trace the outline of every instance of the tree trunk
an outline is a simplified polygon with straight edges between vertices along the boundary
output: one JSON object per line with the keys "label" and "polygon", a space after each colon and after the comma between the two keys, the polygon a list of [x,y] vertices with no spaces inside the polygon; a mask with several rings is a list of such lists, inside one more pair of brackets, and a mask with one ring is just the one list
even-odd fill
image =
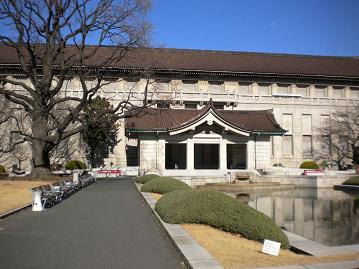
{"label": "tree trunk", "polygon": [[32,141],[32,164],[31,177],[40,177],[47,176],[51,175],[50,166],[49,149],[45,142],[37,140]]}
{"label": "tree trunk", "polygon": [[45,177],[51,175],[50,166],[50,158],[49,154],[52,149],[49,142],[46,142],[47,134],[47,130],[48,118],[45,113],[37,113],[33,115],[32,130],[33,137],[32,142],[32,168],[30,176],[34,178],[35,177]]}

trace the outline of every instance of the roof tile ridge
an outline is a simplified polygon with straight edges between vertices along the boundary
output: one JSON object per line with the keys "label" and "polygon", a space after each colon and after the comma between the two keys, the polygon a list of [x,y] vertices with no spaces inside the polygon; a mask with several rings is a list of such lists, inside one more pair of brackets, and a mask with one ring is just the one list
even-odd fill
{"label": "roof tile ridge", "polygon": [[243,55],[248,55],[269,56],[282,57],[305,58],[319,58],[342,59],[346,59],[359,60],[359,56],[348,56],[330,55],[326,55],[304,54],[289,53],[267,52],[244,51],[226,50],[216,50],[206,49],[184,48],[176,48],[156,47],[138,47],[134,49],[143,49],[165,51],[176,51],[190,53],[203,53],[220,54]]}
{"label": "roof tile ridge", "polygon": [[213,105],[212,99],[210,99],[210,101],[203,107],[199,110],[198,111],[197,109],[198,113],[188,120],[180,124],[168,129],[173,129],[182,128],[180,127],[188,125],[194,122],[199,119],[205,115],[206,115]]}
{"label": "roof tile ridge", "polygon": [[[222,110],[216,109],[213,105],[212,110],[216,116],[220,118],[220,120],[221,120],[227,124],[233,126],[238,129],[242,131],[249,132],[247,133],[252,133],[252,130],[248,129],[249,128],[244,128],[244,126],[242,125],[240,126],[232,122],[232,121],[225,117],[225,111],[227,110]],[[239,110],[235,111],[238,112]]]}

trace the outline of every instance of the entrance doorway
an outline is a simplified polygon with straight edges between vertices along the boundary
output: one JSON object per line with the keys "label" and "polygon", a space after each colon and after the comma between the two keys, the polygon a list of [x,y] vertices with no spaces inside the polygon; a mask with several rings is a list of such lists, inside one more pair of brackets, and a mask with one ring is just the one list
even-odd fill
{"label": "entrance doorway", "polygon": [[169,143],[165,145],[165,168],[168,169],[186,169],[187,154],[186,153],[187,151],[186,144],[171,144]]}
{"label": "entrance doorway", "polygon": [[247,155],[246,144],[227,144],[227,169],[246,169],[247,167],[246,162],[247,164]]}
{"label": "entrance doorway", "polygon": [[219,169],[219,144],[195,144],[194,147],[194,168],[197,169]]}

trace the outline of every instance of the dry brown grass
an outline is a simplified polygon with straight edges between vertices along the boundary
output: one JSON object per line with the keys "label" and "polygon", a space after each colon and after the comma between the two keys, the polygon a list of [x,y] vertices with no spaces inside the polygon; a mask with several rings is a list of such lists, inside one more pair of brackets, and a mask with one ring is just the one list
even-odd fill
{"label": "dry brown grass", "polygon": [[162,196],[161,194],[155,193],[151,193],[151,195],[156,201],[160,199]]}
{"label": "dry brown grass", "polygon": [[[192,224],[183,224],[182,227],[203,247],[219,262],[227,269],[236,269],[254,267],[287,266],[285,265],[299,265],[312,264],[326,262],[332,262],[359,259],[359,254],[342,255],[319,257],[297,254],[288,250],[280,250],[280,255],[277,257],[261,253],[262,248],[262,244],[258,242],[247,239],[239,235],[229,233],[206,225]],[[163,195],[152,193],[152,197],[157,200]]]}
{"label": "dry brown grass", "polygon": [[331,262],[349,260],[359,259],[359,254],[343,255],[334,256],[318,257],[297,254],[287,250],[281,250],[279,256],[277,257],[261,253],[262,248],[262,244],[258,242],[249,240],[241,236],[225,232],[206,225],[190,224],[183,224],[182,227],[210,253],[212,254],[214,258],[222,264],[225,268],[229,269],[255,267],[262,267],[311,264],[323,262]]}
{"label": "dry brown grass", "polygon": [[54,181],[10,181],[0,180],[0,214],[25,205],[30,204],[32,199],[31,188],[46,184],[52,183]]}

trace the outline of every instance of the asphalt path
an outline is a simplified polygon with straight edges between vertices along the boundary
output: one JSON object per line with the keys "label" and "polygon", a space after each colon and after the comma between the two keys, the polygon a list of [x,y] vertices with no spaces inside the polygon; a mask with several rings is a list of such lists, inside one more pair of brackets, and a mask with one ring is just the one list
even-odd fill
{"label": "asphalt path", "polygon": [[100,181],[84,189],[52,208],[41,212],[33,212],[29,209],[11,216],[0,222],[0,269],[6,269],[59,268],[64,269],[99,268],[103,269],[132,268],[174,268],[184,268],[183,264],[175,250],[156,221],[151,211],[137,191],[132,181],[128,179],[107,181]]}

